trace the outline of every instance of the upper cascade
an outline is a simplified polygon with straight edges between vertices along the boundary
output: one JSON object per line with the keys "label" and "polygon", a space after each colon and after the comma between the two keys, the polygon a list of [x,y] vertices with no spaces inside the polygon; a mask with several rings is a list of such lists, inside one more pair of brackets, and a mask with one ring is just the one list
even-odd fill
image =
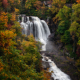
{"label": "upper cascade", "polygon": [[50,35],[50,31],[47,24],[44,20],[40,20],[38,17],[32,16],[20,16],[22,17],[22,21],[19,20],[20,23],[23,30],[22,29],[22,34],[28,35],[33,34],[33,36],[34,36],[36,41],[40,41],[43,45],[44,44],[42,47],[42,50],[46,50],[45,46],[46,46],[48,36]]}

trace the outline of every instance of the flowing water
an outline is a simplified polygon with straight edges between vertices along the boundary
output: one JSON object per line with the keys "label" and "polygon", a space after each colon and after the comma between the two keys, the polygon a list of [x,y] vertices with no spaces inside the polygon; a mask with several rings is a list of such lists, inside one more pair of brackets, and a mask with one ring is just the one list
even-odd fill
{"label": "flowing water", "polygon": [[[33,36],[34,36],[36,41],[40,41],[43,45],[42,47],[42,51],[46,51],[46,47],[48,39],[47,41],[47,39],[50,34],[50,30],[49,30],[48,26],[44,20],[40,20],[38,17],[30,16],[31,17],[27,16],[28,17],[24,16],[20,16],[22,17],[22,22],[20,23],[22,28],[22,34],[25,34],[27,36],[31,34],[33,34]],[[49,63],[50,69],[49,67],[49,72],[52,72],[51,78],[52,76],[54,79],[55,80],[71,80],[70,77],[59,69],[54,62],[55,61],[52,61],[49,57],[42,55],[43,59],[42,57],[42,61],[47,62]]]}
{"label": "flowing water", "polygon": [[39,41],[43,44],[42,49],[43,50],[44,50],[45,52],[46,48],[47,39],[50,34],[50,32],[48,26],[44,20],[41,20],[37,17],[32,16],[28,17],[26,17],[26,21],[25,23],[25,18],[23,15],[22,20],[21,24],[20,22],[22,29],[23,27],[22,34],[28,35],[33,34],[33,36],[34,36],[36,41]]}
{"label": "flowing water", "polygon": [[56,80],[71,80],[70,77],[59,69],[54,62],[55,61],[52,61],[49,57],[42,55],[43,58],[42,59],[43,62],[48,62],[50,67],[49,68],[49,72],[51,72],[51,77],[55,78],[53,79]]}

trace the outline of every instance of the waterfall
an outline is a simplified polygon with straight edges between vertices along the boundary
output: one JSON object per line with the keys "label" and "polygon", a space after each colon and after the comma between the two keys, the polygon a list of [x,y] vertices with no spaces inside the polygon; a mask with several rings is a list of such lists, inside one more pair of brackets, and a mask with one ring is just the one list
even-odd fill
{"label": "waterfall", "polygon": [[[43,50],[45,51],[46,49],[47,39],[50,34],[50,30],[49,30],[48,26],[44,20],[41,20],[37,17],[32,16],[28,17],[30,16],[25,17],[27,16],[22,16],[22,22],[20,23],[22,28],[22,34],[28,35],[33,34],[33,36],[34,36],[36,41],[39,41],[43,44],[42,49]],[[19,21],[20,21],[20,20],[19,19]]]}
{"label": "waterfall", "polygon": [[43,59],[42,57],[42,61],[47,62],[48,62],[50,67],[49,68],[49,72],[51,72],[51,77],[55,78],[53,79],[56,80],[71,80],[69,76],[65,73],[60,70],[56,65],[57,64],[53,63],[55,62],[50,59],[49,58],[49,57],[42,55]]}
{"label": "waterfall", "polygon": [[[27,36],[31,34],[33,34],[33,36],[34,36],[36,41],[40,41],[43,45],[42,47],[42,51],[46,51],[46,49],[47,39],[50,34],[50,30],[49,30],[48,26],[44,20],[40,20],[38,17],[30,16],[31,17],[27,16],[28,17],[24,16],[20,16],[22,17],[22,21],[19,20],[20,23],[21,21],[20,25],[21,23],[22,30],[22,34],[25,34]],[[50,67],[49,68],[49,72],[51,72],[51,77],[55,78],[53,79],[56,80],[71,80],[69,76],[65,73],[60,70],[56,65],[54,62],[55,61],[52,61],[49,57],[42,55],[43,58],[42,59],[43,62],[48,62]]]}

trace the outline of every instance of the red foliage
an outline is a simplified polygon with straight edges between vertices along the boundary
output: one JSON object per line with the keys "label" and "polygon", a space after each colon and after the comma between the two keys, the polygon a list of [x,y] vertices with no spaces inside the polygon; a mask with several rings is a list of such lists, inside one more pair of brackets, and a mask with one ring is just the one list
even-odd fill
{"label": "red foliage", "polygon": [[77,45],[77,49],[76,53],[78,56],[79,58],[80,56],[80,45]]}
{"label": "red foliage", "polygon": [[12,25],[10,24],[8,24],[8,29],[9,31]]}
{"label": "red foliage", "polygon": [[2,3],[5,8],[7,8],[8,4],[8,1],[6,0],[2,0]]}

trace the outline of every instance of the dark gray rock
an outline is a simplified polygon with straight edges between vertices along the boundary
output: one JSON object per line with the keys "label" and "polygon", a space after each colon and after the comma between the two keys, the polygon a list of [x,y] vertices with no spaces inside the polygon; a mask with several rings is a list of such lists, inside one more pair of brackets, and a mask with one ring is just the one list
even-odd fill
{"label": "dark gray rock", "polygon": [[42,61],[42,66],[45,70],[50,67],[49,63],[44,61]]}

